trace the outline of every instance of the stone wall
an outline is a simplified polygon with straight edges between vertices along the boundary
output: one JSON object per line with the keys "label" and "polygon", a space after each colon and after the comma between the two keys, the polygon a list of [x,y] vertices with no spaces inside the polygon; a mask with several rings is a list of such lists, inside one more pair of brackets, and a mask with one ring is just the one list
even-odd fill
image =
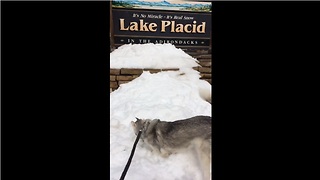
{"label": "stone wall", "polygon": [[[148,71],[151,73],[156,73],[162,71],[176,71],[180,69],[129,69],[123,68],[121,69],[110,69],[110,92],[111,92],[117,89],[121,84],[129,82],[138,77],[142,74],[143,71]],[[189,54],[198,60],[201,67],[198,67],[192,68],[200,72],[201,78],[199,78],[208,81],[211,85],[212,83],[212,78],[211,73],[212,67],[211,69],[212,62],[212,58],[211,54],[203,54],[199,55],[195,54],[193,55]]]}
{"label": "stone wall", "polygon": [[195,67],[194,69],[200,72],[201,77],[199,78],[208,81],[211,85],[212,83],[212,55],[210,54],[204,54],[200,55],[191,55],[198,60],[201,67]]}

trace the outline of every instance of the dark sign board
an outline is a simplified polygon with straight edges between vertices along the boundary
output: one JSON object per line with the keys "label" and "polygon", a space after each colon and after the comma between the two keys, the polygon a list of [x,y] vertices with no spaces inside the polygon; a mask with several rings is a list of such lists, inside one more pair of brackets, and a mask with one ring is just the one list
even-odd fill
{"label": "dark sign board", "polygon": [[211,35],[211,12],[198,12],[176,11],[153,10],[139,9],[112,8],[113,34],[115,45],[118,46],[124,44],[162,43],[171,43],[177,47],[196,48],[202,48],[204,49],[209,48]]}

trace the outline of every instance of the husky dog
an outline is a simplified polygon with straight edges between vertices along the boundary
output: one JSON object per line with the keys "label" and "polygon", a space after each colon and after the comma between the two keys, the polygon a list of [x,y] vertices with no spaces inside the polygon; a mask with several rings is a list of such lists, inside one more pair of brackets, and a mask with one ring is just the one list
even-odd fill
{"label": "husky dog", "polygon": [[142,131],[141,136],[141,140],[150,146],[153,152],[157,152],[164,158],[168,157],[170,154],[177,153],[190,147],[194,148],[196,150],[197,158],[199,159],[203,173],[204,179],[210,179],[211,141],[212,130],[211,129],[212,122],[211,117],[207,116],[197,116],[186,119],[171,122],[161,121],[158,119],[142,119],[136,118],[137,122],[131,121],[131,125],[133,126],[134,132],[137,135],[140,130]]}

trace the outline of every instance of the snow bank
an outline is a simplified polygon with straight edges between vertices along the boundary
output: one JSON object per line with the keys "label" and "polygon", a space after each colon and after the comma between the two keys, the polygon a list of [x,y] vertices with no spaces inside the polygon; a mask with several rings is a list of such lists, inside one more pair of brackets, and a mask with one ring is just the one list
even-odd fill
{"label": "snow bank", "polygon": [[174,68],[195,67],[199,66],[198,61],[194,58],[187,54],[182,50],[177,48],[171,44],[154,44],[151,43],[147,44],[129,44],[123,45],[119,47],[110,54],[110,68],[120,69],[121,68],[148,68],[155,69]]}
{"label": "snow bank", "polygon": [[[197,71],[188,69],[177,71],[163,72],[152,74],[146,71],[138,78],[126,84],[122,84],[118,89],[110,94],[110,134],[111,138],[110,143],[111,160],[110,169],[111,175],[110,179],[114,180],[119,179],[130,154],[132,146],[136,137],[130,124],[131,121],[135,121],[135,117],[142,118],[149,118],[153,119],[158,118],[164,121],[172,121],[187,118],[198,115],[204,115],[211,116],[211,104],[202,99],[199,93],[199,87],[207,91],[211,91],[211,87],[209,83],[199,79]],[[196,160],[191,154],[185,153],[173,155],[166,159],[154,154],[144,147],[142,140],[138,144],[134,157],[126,177],[131,180],[151,179],[158,180],[170,179],[183,180],[194,180],[201,179],[201,172]]]}
{"label": "snow bank", "polygon": [[[119,88],[110,94],[110,179],[115,180],[119,179],[130,155],[132,147],[136,137],[131,126],[130,122],[135,121],[135,117],[142,118],[159,119],[163,121],[173,121],[187,118],[199,115],[204,115],[211,116],[211,104],[204,100],[211,100],[211,86],[208,82],[199,79],[201,74],[190,67],[198,66],[197,60],[170,44],[137,44],[133,45],[129,44],[120,47],[110,54],[111,58],[110,64],[112,68],[153,68],[157,69],[168,68],[179,68],[179,71],[165,71],[153,74],[145,70],[137,79],[125,84],[121,84]],[[201,178],[201,171],[194,156],[189,152],[171,155],[167,158],[163,158],[153,153],[145,147],[143,142],[139,141],[129,169],[126,176],[127,180],[200,180]]]}

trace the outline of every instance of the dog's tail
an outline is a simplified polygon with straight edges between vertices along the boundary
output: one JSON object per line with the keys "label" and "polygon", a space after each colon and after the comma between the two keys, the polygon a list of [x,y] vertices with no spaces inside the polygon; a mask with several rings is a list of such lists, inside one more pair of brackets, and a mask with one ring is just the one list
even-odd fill
{"label": "dog's tail", "polygon": [[211,141],[206,139],[202,139],[204,140],[198,140],[195,142],[195,146],[196,152],[199,162],[203,175],[203,179],[206,180],[210,180],[211,178]]}

